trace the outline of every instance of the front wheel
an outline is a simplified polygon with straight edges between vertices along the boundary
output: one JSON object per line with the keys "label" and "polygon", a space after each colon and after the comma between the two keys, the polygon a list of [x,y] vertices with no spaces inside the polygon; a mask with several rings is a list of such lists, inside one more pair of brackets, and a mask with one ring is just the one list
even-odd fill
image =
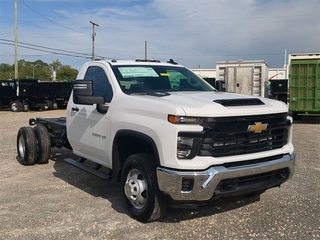
{"label": "front wheel", "polygon": [[121,182],[122,186],[127,209],[132,217],[137,220],[141,222],[151,222],[160,219],[165,213],[167,206],[167,204],[158,187],[156,175],[156,166],[154,160],[152,156],[148,154],[139,154],[130,156],[125,162],[122,171]]}

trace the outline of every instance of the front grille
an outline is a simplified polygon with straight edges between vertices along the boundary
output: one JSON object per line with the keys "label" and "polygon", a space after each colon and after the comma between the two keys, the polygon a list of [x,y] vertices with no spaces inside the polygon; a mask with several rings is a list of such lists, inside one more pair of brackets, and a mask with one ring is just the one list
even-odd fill
{"label": "front grille", "polygon": [[203,138],[203,140],[199,152],[199,156],[212,156],[217,157],[228,156],[252,153],[271,150],[281,148],[287,143],[288,132],[286,128],[281,129],[277,129],[266,131],[261,132],[263,133],[255,133],[249,132],[232,134],[228,133],[220,133],[210,137]]}
{"label": "front grille", "polygon": [[285,124],[287,115],[287,113],[282,113],[278,114],[274,114],[247,116],[225,117],[221,117],[205,118],[202,124],[201,125],[206,128],[208,128],[213,131],[217,132],[221,131],[224,132],[228,131],[229,132],[240,132],[247,131],[249,125],[251,125],[255,123],[256,122],[268,123],[269,127],[267,128],[270,128],[270,126],[276,126],[280,124]]}
{"label": "front grille", "polygon": [[[220,157],[237,155],[253,153],[271,150],[281,148],[287,143],[288,135],[288,131],[286,121],[286,113],[281,114],[275,114],[251,116],[231,117],[225,117],[209,118],[204,121],[203,125],[207,130],[202,139],[202,143],[198,155],[201,156],[207,156]],[[260,133],[248,132],[248,126],[253,125],[258,122],[264,124],[268,124],[268,128]]]}
{"label": "front grille", "polygon": [[[198,150],[197,155],[202,156],[223,157],[267,151],[281,148],[287,144],[288,136],[288,126],[291,123],[286,120],[287,114],[285,113],[281,113],[279,114],[273,114],[249,116],[227,117],[223,117],[205,118],[201,125],[204,127],[204,131],[200,134],[179,133],[180,136],[188,136],[196,138],[201,138],[201,143]],[[251,125],[255,125],[256,123],[267,124],[267,129],[258,132],[248,131],[248,127]]]}

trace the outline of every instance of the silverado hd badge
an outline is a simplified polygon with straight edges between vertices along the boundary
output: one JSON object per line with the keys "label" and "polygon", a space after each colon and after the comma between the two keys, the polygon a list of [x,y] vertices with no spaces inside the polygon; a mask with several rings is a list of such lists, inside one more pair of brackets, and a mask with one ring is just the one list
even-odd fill
{"label": "silverado hd badge", "polygon": [[268,124],[263,124],[260,122],[255,122],[255,124],[253,125],[249,125],[247,131],[250,131],[256,133],[261,133],[262,131],[267,129]]}

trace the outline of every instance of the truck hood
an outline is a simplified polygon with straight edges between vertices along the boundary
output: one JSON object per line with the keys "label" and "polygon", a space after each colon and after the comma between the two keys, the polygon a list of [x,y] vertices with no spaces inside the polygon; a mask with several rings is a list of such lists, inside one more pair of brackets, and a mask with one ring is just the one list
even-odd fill
{"label": "truck hood", "polygon": [[[285,112],[289,111],[287,105],[280,101],[259,97],[223,92],[170,92],[170,95],[130,95],[138,98],[142,101],[138,105],[143,106],[144,110],[157,111],[165,110],[165,112],[173,114],[184,114],[190,116],[216,116],[253,115]],[[259,105],[256,104],[261,101]],[[234,104],[227,104],[231,102]]]}

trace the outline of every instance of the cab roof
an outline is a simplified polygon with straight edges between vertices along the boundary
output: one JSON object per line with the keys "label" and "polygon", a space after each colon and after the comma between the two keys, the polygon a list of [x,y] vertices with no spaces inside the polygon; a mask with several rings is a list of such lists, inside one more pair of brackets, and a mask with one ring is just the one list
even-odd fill
{"label": "cab roof", "polygon": [[160,60],[146,59],[127,60],[118,60],[115,59],[111,60],[105,60],[111,65],[148,65],[152,64],[159,65],[179,65],[178,63],[171,59],[169,61],[165,62],[161,62]]}

